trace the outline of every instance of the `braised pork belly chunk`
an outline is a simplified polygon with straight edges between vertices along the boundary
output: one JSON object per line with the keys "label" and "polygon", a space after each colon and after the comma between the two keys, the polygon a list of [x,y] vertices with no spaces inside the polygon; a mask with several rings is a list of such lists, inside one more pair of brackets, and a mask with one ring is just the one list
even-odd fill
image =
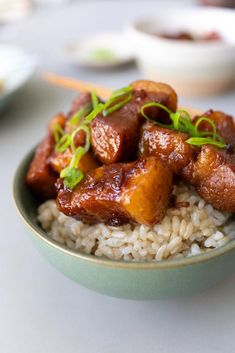
{"label": "braised pork belly chunk", "polygon": [[191,179],[191,183],[196,186],[197,191],[204,200],[213,205],[216,209],[223,210],[230,212],[235,212],[235,155],[228,154],[226,151],[221,151],[212,146],[203,146],[197,160],[192,169]]}
{"label": "braised pork belly chunk", "polygon": [[[59,175],[62,170],[68,166],[71,161],[73,155],[71,149],[67,149],[65,152],[61,153],[57,152],[53,152],[48,160],[51,167],[55,172]],[[81,159],[78,164],[78,168],[85,172],[85,173],[100,166],[100,163],[91,152],[87,152]]]}
{"label": "braised pork belly chunk", "polygon": [[[234,120],[232,116],[220,111],[216,111],[210,110],[203,114],[203,116],[208,118],[210,120],[215,124],[218,135],[223,138],[226,143],[228,148],[231,152],[235,153],[235,125]],[[202,121],[199,126],[199,130],[204,131],[208,131],[212,132],[212,128],[211,124],[206,121]],[[195,124],[200,118],[200,116],[198,116],[193,119],[193,123]]]}
{"label": "braised pork belly chunk", "polygon": [[35,194],[41,199],[46,199],[55,198],[56,194],[56,190],[54,185],[56,181],[58,176],[53,170],[48,162],[49,158],[53,151],[54,147],[54,140],[52,136],[48,136],[39,144],[36,150],[34,158],[30,165],[29,169],[26,176],[26,183]]}
{"label": "braised pork belly chunk", "polygon": [[[91,105],[91,96],[91,93],[82,94],[72,103],[72,108],[70,112],[67,116],[61,113],[52,118],[48,125],[48,134],[38,146],[33,160],[26,177],[26,182],[33,191],[41,199],[55,198],[56,195],[55,184],[61,170],[67,166],[70,162],[72,157],[72,153],[70,149],[67,149],[62,153],[55,151],[55,130],[59,131],[63,130],[67,133],[71,132],[73,127],[76,129],[77,125],[71,126],[70,119],[76,114],[77,110]],[[97,167],[99,164],[92,153],[87,153],[80,161],[79,165],[84,172]],[[85,144],[86,135],[84,131],[78,131],[74,139],[77,146],[81,146]]]}
{"label": "braised pork belly chunk", "polygon": [[138,139],[139,127],[142,120],[134,101],[127,104],[119,110],[105,117],[101,113],[91,122],[91,141],[93,150],[98,159],[105,164],[109,164],[124,161],[136,160]]}
{"label": "braised pork belly chunk", "polygon": [[[102,222],[109,225],[118,226],[130,222],[132,227],[135,223],[152,226],[161,221],[165,215],[168,207],[175,207],[170,201],[172,197],[172,185],[182,181],[192,185],[203,199],[217,210],[235,212],[235,125],[232,117],[224,112],[209,110],[204,114],[191,119],[189,113],[177,107],[177,96],[174,90],[167,84],[144,80],[139,80],[112,93],[105,103],[93,92],[83,93],[75,99],[68,114],[57,114],[48,125],[47,135],[37,148],[26,177],[26,182],[33,192],[41,199],[55,198],[58,210],[87,224]],[[189,204],[188,199],[176,206],[183,207]]]}
{"label": "braised pork belly chunk", "polygon": [[129,221],[135,222],[148,225],[152,225],[160,221],[164,215],[168,204],[172,186],[172,174],[166,165],[152,156],[132,163],[119,163],[101,167],[94,170],[88,173],[83,181],[72,191],[66,188],[60,179],[57,183],[57,191],[58,189],[57,204],[59,210],[68,215],[89,223],[102,222],[112,225],[120,225]]}
{"label": "braised pork belly chunk", "polygon": [[[142,106],[141,103],[156,102],[161,103],[167,107],[173,112],[175,112],[177,108],[177,95],[175,91],[174,91],[172,87],[164,83],[147,80],[137,80],[132,83],[131,86],[135,92],[144,94],[143,99],[146,101],[140,102],[140,107]],[[154,120],[158,119],[162,122],[166,123],[169,119],[168,115],[160,109],[154,110],[155,116],[151,115]]]}
{"label": "braised pork belly chunk", "polygon": [[153,156],[157,157],[166,162],[171,170],[177,175],[181,175],[183,169],[190,164],[188,163],[195,161],[198,153],[198,149],[190,145],[186,141],[189,137],[187,134],[161,127],[150,122],[146,122],[141,129],[139,144],[139,156],[144,157],[149,156]]}
{"label": "braised pork belly chunk", "polygon": [[[136,81],[131,86],[133,90],[132,93],[131,100],[121,108],[107,116],[100,114],[91,122],[91,141],[94,152],[98,159],[104,164],[108,164],[135,160],[137,156],[138,143],[140,128],[144,121],[141,111],[142,106],[150,102],[156,102],[164,104],[174,111],[175,111],[177,104],[177,97],[173,89],[169,86],[161,83],[157,83],[150,81]],[[163,110],[156,107],[150,107],[148,111],[149,116],[153,119],[167,122],[169,118]]]}

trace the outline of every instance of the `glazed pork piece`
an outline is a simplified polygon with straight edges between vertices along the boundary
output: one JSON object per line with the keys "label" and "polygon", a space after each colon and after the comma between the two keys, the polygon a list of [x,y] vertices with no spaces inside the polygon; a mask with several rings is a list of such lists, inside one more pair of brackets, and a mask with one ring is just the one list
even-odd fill
{"label": "glazed pork piece", "polygon": [[[156,102],[164,104],[173,111],[175,111],[177,106],[177,97],[173,89],[169,86],[161,83],[157,83],[150,81],[136,81],[131,85],[133,89],[132,100],[120,109],[107,116],[103,116],[103,114],[99,114],[91,123],[91,141],[94,153],[101,162],[105,164],[110,164],[119,162],[123,162],[135,160],[137,157],[137,151],[140,127],[144,121],[144,119],[140,112],[143,105],[149,102]],[[168,121],[168,115],[161,109],[154,107],[148,109],[148,113],[152,119],[158,119],[161,121]]]}
{"label": "glazed pork piece", "polygon": [[[77,123],[73,124],[70,123],[70,119],[74,117],[81,109],[88,108],[88,109],[92,107],[91,94],[87,92],[86,93],[82,93],[72,102],[72,106],[70,111],[67,116],[66,122],[64,127],[65,133],[71,134],[76,127],[81,123],[84,118],[88,113],[84,113]],[[86,135],[84,131],[80,130],[81,131],[78,131],[74,138],[76,147],[77,146],[81,146],[85,144]]]}
{"label": "glazed pork piece", "polygon": [[[57,152],[53,151],[49,159],[50,166],[51,166],[53,170],[59,174],[66,166],[68,166],[71,160],[72,156],[72,152],[70,148],[67,149],[67,150],[62,153]],[[91,152],[87,152],[81,159],[78,164],[78,168],[85,173],[100,166],[99,162],[94,156]]]}
{"label": "glazed pork piece", "polygon": [[54,185],[58,177],[58,176],[53,170],[48,162],[48,160],[54,149],[54,138],[48,135],[38,146],[33,160],[30,165],[29,169],[26,176],[26,182],[30,189],[37,195],[39,199],[44,200],[56,197],[56,190]]}
{"label": "glazed pork piece", "polygon": [[[215,122],[218,132],[230,146],[229,150],[219,149],[210,145],[204,145],[200,148],[194,147],[186,142],[189,136],[183,133],[158,126],[150,122],[146,122],[141,129],[139,148],[139,156],[143,157],[150,156],[155,156],[166,162],[173,173],[180,176],[196,187],[199,194],[207,202],[217,209],[230,212],[235,212],[235,156],[232,152],[231,148],[234,144],[235,133],[233,121],[231,117],[221,112],[215,112],[211,111],[206,114],[202,114]],[[211,131],[211,126],[208,122],[204,121],[200,124],[200,128],[204,131]],[[198,117],[193,121],[197,121]]]}
{"label": "glazed pork piece", "polygon": [[186,142],[189,137],[187,134],[161,127],[154,124],[150,122],[146,122],[141,129],[139,147],[139,156],[141,157],[154,156],[166,162],[174,174],[181,175],[183,169],[191,162],[196,161],[197,154],[199,153],[199,150]]}
{"label": "glazed pork piece", "polygon": [[[80,95],[73,103],[71,111],[67,117],[62,114],[57,114],[50,122],[48,126],[48,135],[38,146],[34,157],[26,177],[26,182],[28,185],[40,199],[56,198],[55,182],[59,176],[59,172],[67,165],[69,164],[71,158],[71,154],[68,150],[61,154],[54,151],[54,147],[55,143],[54,138],[54,127],[58,125],[67,132],[70,132],[70,127],[68,123],[70,117],[74,115],[81,108],[91,103],[91,97],[90,93],[86,93]],[[98,166],[99,164],[92,155],[88,153],[80,162],[80,168],[85,172]],[[85,135],[83,131],[80,131],[75,137],[77,145],[83,145],[85,141]]]}
{"label": "glazed pork piece", "polygon": [[[163,104],[167,107],[173,112],[175,112],[177,108],[177,95],[175,91],[174,91],[172,87],[164,83],[147,80],[136,80],[131,85],[134,91],[137,92],[142,93],[146,95],[144,104],[148,102],[158,102]],[[155,119],[160,117],[160,121],[161,121],[166,123],[168,119],[168,115],[161,109],[157,107],[157,112],[155,111],[156,116],[151,116],[151,118]],[[140,108],[142,104],[140,100]]]}
{"label": "glazed pork piece", "polygon": [[50,158],[54,151],[54,145],[55,143],[53,133],[53,127],[58,124],[63,129],[65,125],[66,117],[62,114],[57,114],[50,122],[48,125],[48,134],[38,146],[36,152],[26,176],[26,183],[40,199],[44,200],[51,198],[55,198],[56,192],[54,184],[58,177],[58,175],[55,170],[51,167],[50,162]]}
{"label": "glazed pork piece", "polygon": [[[232,116],[219,111],[216,111],[210,110],[205,113],[201,116],[205,116],[214,122],[215,124],[218,135],[223,138],[225,142],[228,146],[229,147],[231,152],[235,152],[235,125],[234,120]],[[208,122],[204,121],[202,121],[199,126],[199,130],[204,131],[212,131],[212,127],[211,126]],[[200,117],[200,116],[198,116],[193,119],[193,123],[196,123]]]}
{"label": "glazed pork piece", "polygon": [[58,193],[57,200],[57,206],[60,211],[69,216],[75,217],[86,223],[104,222],[110,225],[117,226],[131,221],[150,226],[160,221],[163,217],[167,208],[172,187],[172,174],[166,165],[162,162],[154,157],[150,157],[131,163],[119,163],[101,167],[89,172],[81,183],[72,191],[66,188],[60,179],[56,184]]}
{"label": "glazed pork piece", "polygon": [[[72,108],[63,126],[65,133],[71,134],[76,127],[82,122],[83,117],[79,120],[77,124],[71,124],[70,119],[81,109],[86,107],[91,106],[91,97],[90,93],[82,93],[76,98],[72,104]],[[59,174],[61,170],[65,168],[70,162],[72,157],[72,152],[70,147],[63,152],[59,152],[53,151],[49,159],[49,162],[53,170]],[[98,162],[95,158],[92,153],[89,152],[82,158],[79,164],[79,168],[84,172],[86,172],[99,166]],[[86,134],[83,130],[79,130],[76,134],[74,138],[74,142],[76,147],[83,146],[86,140]],[[54,121],[53,121],[49,124],[53,128]]]}
{"label": "glazed pork piece", "polygon": [[197,160],[191,169],[190,182],[196,186],[196,190],[203,199],[217,209],[230,212],[235,212],[235,155],[228,154],[225,150],[220,150],[212,146],[204,145],[202,148]]}

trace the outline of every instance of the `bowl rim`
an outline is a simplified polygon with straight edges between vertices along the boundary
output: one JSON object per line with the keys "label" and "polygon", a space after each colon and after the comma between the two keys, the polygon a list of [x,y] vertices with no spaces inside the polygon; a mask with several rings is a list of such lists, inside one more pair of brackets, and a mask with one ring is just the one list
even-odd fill
{"label": "bowl rim", "polygon": [[111,268],[134,269],[139,269],[143,270],[152,269],[158,270],[163,269],[174,269],[182,267],[204,263],[229,253],[235,249],[235,239],[233,239],[226,244],[218,248],[208,252],[185,258],[146,262],[134,261],[115,260],[103,257],[99,257],[91,254],[87,254],[77,250],[71,249],[64,245],[60,244],[48,236],[46,232],[38,225],[34,223],[26,213],[23,208],[21,202],[18,192],[19,177],[22,169],[27,165],[28,166],[35,152],[35,147],[27,152],[25,156],[22,158],[17,167],[13,179],[13,184],[12,193],[14,204],[19,215],[23,222],[35,237],[63,254],[68,255],[83,261],[90,263]]}
{"label": "bowl rim", "polygon": [[[171,39],[166,38],[162,38],[158,36],[153,36],[153,34],[147,31],[138,28],[140,24],[151,23],[159,17],[156,15],[142,15],[144,16],[135,18],[126,26],[127,32],[132,32],[142,37],[151,41],[165,46],[172,47],[178,47],[198,50],[199,49],[208,51],[212,48],[217,49],[233,49],[235,46],[235,42],[228,42],[227,40],[221,41],[204,41],[206,42],[199,41],[193,42],[184,40],[178,41]],[[235,12],[233,9],[216,7],[208,6],[204,7],[192,6],[186,7],[175,7],[166,10],[174,14],[177,12],[191,12],[195,13],[195,11],[199,13],[201,12],[210,13],[214,13],[215,15],[222,14],[229,14],[235,18]],[[166,8],[164,5],[160,8]]]}

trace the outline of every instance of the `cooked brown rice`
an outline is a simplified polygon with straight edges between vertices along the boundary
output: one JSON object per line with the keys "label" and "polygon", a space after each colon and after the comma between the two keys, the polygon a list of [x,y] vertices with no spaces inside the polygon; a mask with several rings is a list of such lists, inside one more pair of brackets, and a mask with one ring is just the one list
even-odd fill
{"label": "cooked brown rice", "polygon": [[87,225],[70,217],[68,217],[58,211],[54,200],[45,201],[38,209],[38,219],[42,227],[48,234],[53,239],[73,249],[86,253],[118,260],[122,259],[128,261],[146,261],[193,256],[212,249],[217,248],[225,244],[235,237],[235,223],[228,221],[230,214],[226,212],[220,212],[207,203],[197,194],[193,188],[184,184],[180,184],[174,188],[174,193],[178,206],[184,206],[177,208],[169,208],[161,223],[157,224],[151,228],[144,225],[139,225],[129,224],[119,227],[113,227],[102,224],[91,225]]}

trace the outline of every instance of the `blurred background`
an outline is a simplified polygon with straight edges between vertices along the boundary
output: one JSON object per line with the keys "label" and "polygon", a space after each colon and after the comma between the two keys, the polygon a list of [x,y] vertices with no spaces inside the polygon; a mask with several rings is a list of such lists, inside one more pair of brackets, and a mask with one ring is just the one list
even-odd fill
{"label": "blurred background", "polygon": [[[12,93],[14,84],[19,87],[31,77],[31,83],[36,80],[38,87],[32,86],[40,96],[40,77],[43,72],[50,72],[112,87],[122,86],[137,78],[150,78],[172,84],[180,95],[180,103],[204,109],[213,107],[228,110],[232,114],[230,101],[234,98],[234,72],[235,20],[233,10],[225,10],[218,6],[234,8],[235,0],[209,0],[141,1],[55,0],[0,0],[0,84],[2,96],[0,107],[6,104],[3,95],[11,96],[6,92],[9,86]],[[204,5],[217,6],[214,13],[195,13],[200,9],[210,9]],[[162,38],[166,35],[183,35],[195,36],[191,38]],[[10,82],[14,76],[20,75],[21,68],[24,74],[18,82]],[[65,95],[71,98],[75,93],[64,90]],[[68,103],[58,99],[58,107]],[[183,13],[187,8],[190,13]],[[15,48],[9,46],[17,46],[18,53]],[[151,16],[152,21],[146,21]],[[28,94],[26,89],[25,98]]]}

